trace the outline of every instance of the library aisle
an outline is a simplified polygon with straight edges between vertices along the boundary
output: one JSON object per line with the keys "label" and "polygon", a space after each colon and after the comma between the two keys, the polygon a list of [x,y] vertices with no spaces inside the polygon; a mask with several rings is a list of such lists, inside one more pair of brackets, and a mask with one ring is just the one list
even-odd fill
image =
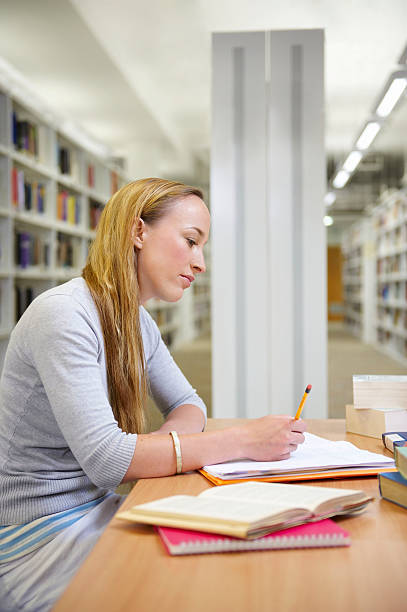
{"label": "library aisle", "polygon": [[352,374],[368,374],[407,375],[407,368],[397,361],[377,350],[373,346],[363,343],[359,338],[347,331],[343,323],[328,323],[328,386],[329,418],[345,418],[345,405],[353,403]]}
{"label": "library aisle", "polygon": [[[395,360],[376,350],[372,346],[363,343],[356,337],[347,331],[342,323],[335,322],[328,325],[328,386],[329,418],[345,418],[345,405],[352,402],[352,374],[382,374],[407,375],[407,368]],[[174,358],[190,382],[198,391],[204,400],[208,408],[208,414],[211,415],[211,345],[210,336],[202,336],[173,352]]]}

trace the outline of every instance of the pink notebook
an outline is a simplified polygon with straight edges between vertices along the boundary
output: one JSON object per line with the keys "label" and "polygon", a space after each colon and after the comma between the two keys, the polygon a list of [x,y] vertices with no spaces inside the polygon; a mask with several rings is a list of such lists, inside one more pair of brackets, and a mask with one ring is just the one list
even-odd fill
{"label": "pink notebook", "polygon": [[350,546],[350,536],[346,531],[329,518],[313,523],[309,523],[275,532],[253,540],[246,540],[215,534],[165,527],[155,527],[170,555],[179,555],[237,551],[290,549],[297,548],[314,548],[346,546]]}

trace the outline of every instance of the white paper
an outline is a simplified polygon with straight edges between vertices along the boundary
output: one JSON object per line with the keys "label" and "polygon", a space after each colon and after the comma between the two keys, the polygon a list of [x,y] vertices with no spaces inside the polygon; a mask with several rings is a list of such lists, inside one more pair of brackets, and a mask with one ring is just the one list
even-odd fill
{"label": "white paper", "polygon": [[241,478],[253,476],[276,475],[297,472],[315,471],[342,468],[394,467],[394,460],[389,457],[368,451],[359,449],[351,443],[344,441],[331,441],[306,432],[305,440],[289,458],[284,460],[267,462],[258,462],[250,460],[240,460],[206,466],[203,467],[207,472],[217,477],[226,479],[235,478]]}

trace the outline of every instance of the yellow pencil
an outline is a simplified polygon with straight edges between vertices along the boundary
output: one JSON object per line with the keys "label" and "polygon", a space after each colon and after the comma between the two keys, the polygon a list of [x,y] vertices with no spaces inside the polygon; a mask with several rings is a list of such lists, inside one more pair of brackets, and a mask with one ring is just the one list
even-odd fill
{"label": "yellow pencil", "polygon": [[309,384],[306,388],[302,398],[296,414],[295,416],[295,420],[297,420],[300,418],[303,407],[306,399],[310,391],[311,391],[312,385]]}

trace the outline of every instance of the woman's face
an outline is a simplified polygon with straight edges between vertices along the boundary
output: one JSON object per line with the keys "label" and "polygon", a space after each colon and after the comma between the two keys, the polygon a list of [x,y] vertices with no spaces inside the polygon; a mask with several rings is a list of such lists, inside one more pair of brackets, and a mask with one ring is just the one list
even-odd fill
{"label": "woman's face", "polygon": [[137,272],[142,305],[151,298],[156,298],[170,302],[178,301],[182,296],[185,289],[189,288],[197,274],[206,271],[203,250],[203,246],[207,242],[210,228],[210,216],[207,207],[198,196],[191,195],[181,199],[165,214],[163,218],[151,225],[140,221],[139,226],[133,228],[133,241],[138,251]]}

